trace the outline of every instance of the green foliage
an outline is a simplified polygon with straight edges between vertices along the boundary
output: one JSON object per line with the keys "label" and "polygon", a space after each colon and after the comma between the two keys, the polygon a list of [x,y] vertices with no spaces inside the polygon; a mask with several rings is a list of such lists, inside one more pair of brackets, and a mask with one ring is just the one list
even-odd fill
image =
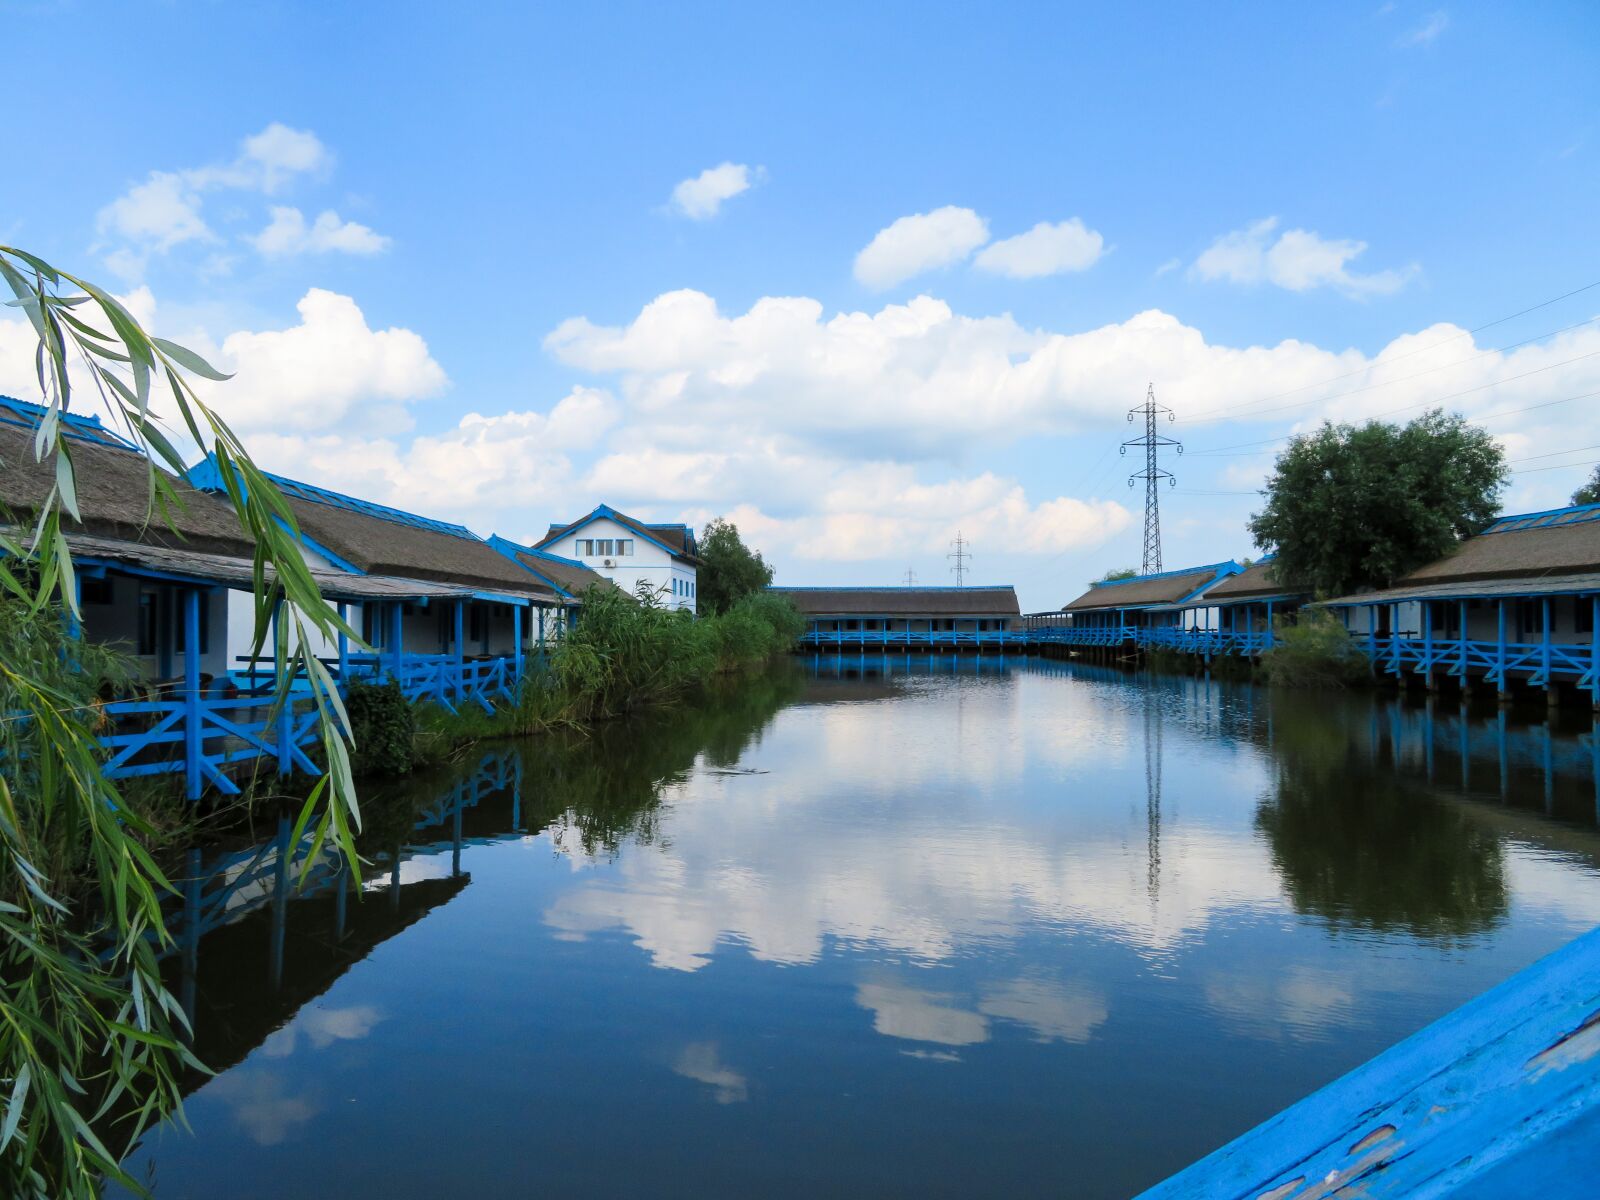
{"label": "green foliage", "polygon": [[1114,568],[1106,571],[1099,579],[1092,581],[1092,583],[1105,583],[1121,581],[1136,578],[1140,572],[1132,568]]}
{"label": "green foliage", "polygon": [[1600,503],[1600,466],[1597,466],[1587,481],[1573,493],[1571,500],[1572,505],[1588,505]]}
{"label": "green foliage", "polygon": [[771,584],[774,572],[758,552],[753,551],[744,544],[735,524],[718,516],[707,524],[698,541],[700,564],[697,574],[697,595],[699,611],[704,614],[721,614],[727,612],[742,599],[755,594]]}
{"label": "green foliage", "polygon": [[1366,677],[1369,669],[1368,659],[1339,620],[1327,610],[1301,610],[1295,623],[1280,619],[1274,624],[1274,647],[1261,656],[1261,674],[1271,684],[1293,687],[1341,687]]}
{"label": "green foliage", "polygon": [[1267,506],[1251,518],[1250,530],[1258,545],[1277,552],[1276,574],[1287,585],[1306,587],[1323,596],[1342,595],[1363,587],[1380,587],[1453,549],[1461,539],[1482,531],[1496,516],[1499,497],[1508,477],[1503,452],[1492,436],[1461,418],[1435,409],[1402,427],[1374,421],[1361,426],[1324,424],[1318,431],[1295,437],[1279,458],[1266,487]]}
{"label": "green foliage", "polygon": [[345,703],[351,726],[352,738],[352,770],[357,777],[372,776],[390,777],[408,774],[415,764],[415,748],[417,729],[416,708],[406,699],[398,682],[391,679],[378,685],[355,680],[348,685]]}
{"label": "green foliage", "polygon": [[[295,829],[339,846],[355,869],[359,813],[349,765],[346,716],[332,675],[308,648],[350,629],[323,600],[297,544],[294,513],[224,422],[195,393],[189,375],[220,381],[227,377],[184,347],[151,336],[111,294],[20,249],[0,245],[0,275],[34,330],[39,394],[46,411],[32,448],[37,461],[53,463],[55,484],[18,535],[0,513],[0,599],[7,603],[0,667],[0,936],[0,1083],[7,1097],[0,1125],[0,1190],[9,1197],[94,1197],[104,1176],[138,1190],[117,1166],[121,1150],[177,1102],[173,1062],[193,1060],[181,1046],[182,1011],[162,985],[150,943],[167,941],[157,896],[169,886],[141,840],[156,834],[103,774],[98,709],[84,687],[99,687],[94,648],[66,639],[57,609],[77,610],[75,563],[62,520],[80,518],[75,463],[62,427],[83,378],[118,430],[148,453],[148,517],[159,527],[181,503],[170,474],[187,466],[153,414],[157,406],[218,463],[242,532],[255,548],[256,645],[263,646],[277,611],[278,703],[286,703],[294,677],[308,679],[319,715],[322,757],[329,768],[304,800]],[[68,890],[79,880],[88,880],[92,905]],[[100,929],[85,930],[82,909],[102,914]]]}

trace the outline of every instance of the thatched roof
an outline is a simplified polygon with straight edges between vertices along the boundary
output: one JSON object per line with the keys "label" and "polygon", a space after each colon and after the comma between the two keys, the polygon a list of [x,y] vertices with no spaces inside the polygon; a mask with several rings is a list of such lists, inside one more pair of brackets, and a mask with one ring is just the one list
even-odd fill
{"label": "thatched roof", "polygon": [[1382,590],[1350,594],[1318,603],[1316,607],[1344,607],[1426,600],[1443,601],[1511,599],[1532,596],[1579,595],[1600,593],[1600,572],[1577,572],[1526,577],[1409,583]]}
{"label": "thatched roof", "polygon": [[1178,603],[1220,576],[1237,572],[1236,564],[1229,562],[1092,584],[1089,590],[1065,606],[1062,611],[1104,610]]}
{"label": "thatched roof", "polygon": [[[245,537],[229,504],[195,489],[182,479],[167,476],[182,503],[166,515],[150,511],[150,460],[140,451],[101,430],[94,432],[68,427],[65,442],[74,464],[77,498],[82,524],[63,519],[66,531],[214,554],[252,556],[253,544]],[[55,481],[55,463],[36,461],[33,449],[34,427],[21,420],[0,419],[0,504],[21,524],[26,524],[46,500]],[[0,418],[14,415],[16,411],[9,405],[0,410]]]}
{"label": "thatched roof", "polygon": [[1285,586],[1275,578],[1273,559],[1269,557],[1252,564],[1239,574],[1229,576],[1206,591],[1202,599],[1207,603],[1260,599],[1283,596],[1293,597],[1309,595],[1308,589]]}
{"label": "thatched roof", "polygon": [[967,587],[771,587],[767,591],[788,597],[803,614],[817,616],[1003,617],[1019,615],[1020,608],[1013,586],[1004,585]]}
{"label": "thatched roof", "polygon": [[605,591],[620,590],[614,582],[582,564],[524,546],[496,535],[490,538],[490,543],[496,550],[544,581],[575,597],[593,586]]}
{"label": "thatched roof", "polygon": [[543,549],[596,519],[608,519],[642,538],[663,544],[674,556],[691,563],[698,563],[698,549],[693,532],[688,526],[680,523],[653,524],[645,523],[612,509],[606,505],[600,505],[589,513],[575,521],[562,525],[551,523],[544,538],[535,544],[535,549]]}
{"label": "thatched roof", "polygon": [[1465,541],[1451,554],[1414,571],[1396,582],[1396,587],[1437,582],[1521,578],[1600,570],[1600,506],[1579,506],[1549,512],[1501,518],[1484,533]]}
{"label": "thatched roof", "polygon": [[[320,549],[358,571],[374,575],[392,575],[461,585],[548,601],[556,598],[555,590],[540,583],[463,526],[446,523],[274,475],[269,475],[288,503],[303,536]],[[221,479],[215,462],[209,459],[191,471],[191,477],[200,487],[221,487]]]}

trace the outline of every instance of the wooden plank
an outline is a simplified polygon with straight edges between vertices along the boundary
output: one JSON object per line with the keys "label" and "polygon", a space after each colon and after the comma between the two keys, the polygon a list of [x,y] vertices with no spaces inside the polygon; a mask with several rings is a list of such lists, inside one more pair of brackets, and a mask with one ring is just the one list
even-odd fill
{"label": "wooden plank", "polygon": [[1597,928],[1148,1191],[1138,1200],[1352,1200],[1590,1196],[1600,1191],[1594,1171],[1600,1156],[1600,965],[1600,934]]}

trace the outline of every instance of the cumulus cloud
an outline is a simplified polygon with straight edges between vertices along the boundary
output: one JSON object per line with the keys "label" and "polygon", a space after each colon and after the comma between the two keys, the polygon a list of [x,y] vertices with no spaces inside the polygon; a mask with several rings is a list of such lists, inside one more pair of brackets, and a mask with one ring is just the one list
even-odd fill
{"label": "cumulus cloud", "polygon": [[1094,265],[1103,254],[1104,244],[1102,234],[1087,228],[1079,217],[1056,223],[1040,222],[1027,232],[991,243],[977,254],[973,265],[981,270],[1020,279],[1083,271]]}
{"label": "cumulus cloud", "polygon": [[[97,216],[97,232],[111,244],[103,261],[122,278],[138,279],[152,255],[164,253],[186,242],[214,243],[222,240],[202,215],[205,194],[221,190],[273,196],[298,179],[324,177],[333,167],[333,155],[315,134],[276,122],[243,140],[234,159],[178,170],[156,170],[103,208]],[[257,235],[245,238],[265,255],[334,251],[361,254],[377,253],[386,247],[389,240],[363,225],[342,221],[332,210],[324,211],[309,227],[298,208],[273,207],[270,224]],[[214,255],[212,266],[224,259]]]}
{"label": "cumulus cloud", "polygon": [[1367,243],[1348,239],[1325,239],[1313,232],[1300,229],[1286,230],[1273,239],[1280,223],[1277,217],[1268,217],[1219,237],[1193,262],[1191,276],[1203,280],[1222,280],[1245,284],[1269,283],[1297,293],[1326,285],[1354,298],[1392,293],[1404,287],[1418,272],[1416,265],[1366,274],[1352,273],[1346,265],[1367,250]]}
{"label": "cumulus cloud", "polygon": [[678,183],[673,190],[669,204],[675,212],[692,220],[705,220],[716,216],[724,202],[746,191],[764,177],[764,168],[725,162]]}
{"label": "cumulus cloud", "polygon": [[359,255],[374,255],[388,248],[390,239],[359,223],[341,220],[334,210],[325,210],[309,226],[298,207],[273,206],[269,225],[251,239],[257,250],[269,258],[311,253],[338,252]]}
{"label": "cumulus cloud", "polygon": [[900,218],[876,234],[872,240],[855,258],[854,277],[867,287],[882,290],[921,274],[965,260],[972,252],[989,240],[988,223],[970,208],[947,206],[930,211]]}
{"label": "cumulus cloud", "polygon": [[239,432],[330,429],[357,415],[364,427],[408,428],[407,404],[436,395],[447,385],[447,378],[420,335],[406,328],[372,329],[352,297],[313,287],[297,303],[298,322],[282,330],[236,330],[214,345],[202,335],[188,339],[221,369],[235,375],[228,383],[208,385],[205,394]]}

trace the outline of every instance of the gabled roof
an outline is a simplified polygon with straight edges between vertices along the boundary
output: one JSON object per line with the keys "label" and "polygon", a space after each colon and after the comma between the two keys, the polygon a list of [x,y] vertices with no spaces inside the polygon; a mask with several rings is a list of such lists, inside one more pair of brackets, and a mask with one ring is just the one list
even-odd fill
{"label": "gabled roof", "polygon": [[615,583],[580,562],[519,544],[495,534],[487,540],[494,549],[558,592],[563,598],[576,599],[591,586],[604,590],[620,590]]}
{"label": "gabled roof", "polygon": [[[400,576],[473,586],[484,591],[547,600],[556,598],[555,589],[542,584],[463,526],[442,522],[268,473],[268,477],[280,490],[294,515],[305,544],[352,573]],[[189,472],[191,482],[204,489],[220,490],[224,487],[218,463],[209,457]]]}
{"label": "gabled roof", "polygon": [[766,591],[788,597],[802,614],[810,616],[834,616],[1000,617],[1020,615],[1020,607],[1012,585],[983,585],[963,587],[870,586],[862,587],[769,587]]}
{"label": "gabled roof", "polygon": [[575,533],[596,520],[607,519],[633,532],[639,537],[656,545],[679,560],[698,565],[698,550],[693,529],[682,523],[651,524],[639,521],[602,504],[578,520],[565,525],[551,524],[545,537],[535,544],[535,549],[542,549],[565,537]]}
{"label": "gabled roof", "polygon": [[[151,509],[150,460],[139,448],[104,429],[95,418],[73,418],[64,425],[74,466],[77,501],[82,520],[76,523],[63,513],[63,528],[70,534],[82,534],[207,553],[253,557],[253,547],[228,503],[192,488],[183,478],[166,476],[179,500],[166,515]],[[56,482],[54,461],[39,462],[34,455],[33,439],[44,409],[8,399],[0,410],[0,504],[20,523],[28,523],[45,502]]]}
{"label": "gabled roof", "polygon": [[1289,587],[1278,582],[1273,570],[1274,556],[1267,556],[1245,568],[1238,574],[1229,576],[1204,592],[1201,601],[1207,604],[1223,602],[1261,600],[1272,598],[1296,598],[1309,596],[1309,589]]}
{"label": "gabled roof", "polygon": [[1411,572],[1396,582],[1396,587],[1450,581],[1484,580],[1600,571],[1600,505],[1584,505],[1500,518],[1483,533],[1462,542],[1453,553]]}
{"label": "gabled roof", "polygon": [[1159,605],[1183,603],[1204,594],[1216,582],[1244,570],[1238,563],[1230,560],[1224,562],[1132,577],[1127,579],[1098,582],[1091,585],[1088,591],[1063,607],[1063,611],[1076,611],[1150,607]]}

